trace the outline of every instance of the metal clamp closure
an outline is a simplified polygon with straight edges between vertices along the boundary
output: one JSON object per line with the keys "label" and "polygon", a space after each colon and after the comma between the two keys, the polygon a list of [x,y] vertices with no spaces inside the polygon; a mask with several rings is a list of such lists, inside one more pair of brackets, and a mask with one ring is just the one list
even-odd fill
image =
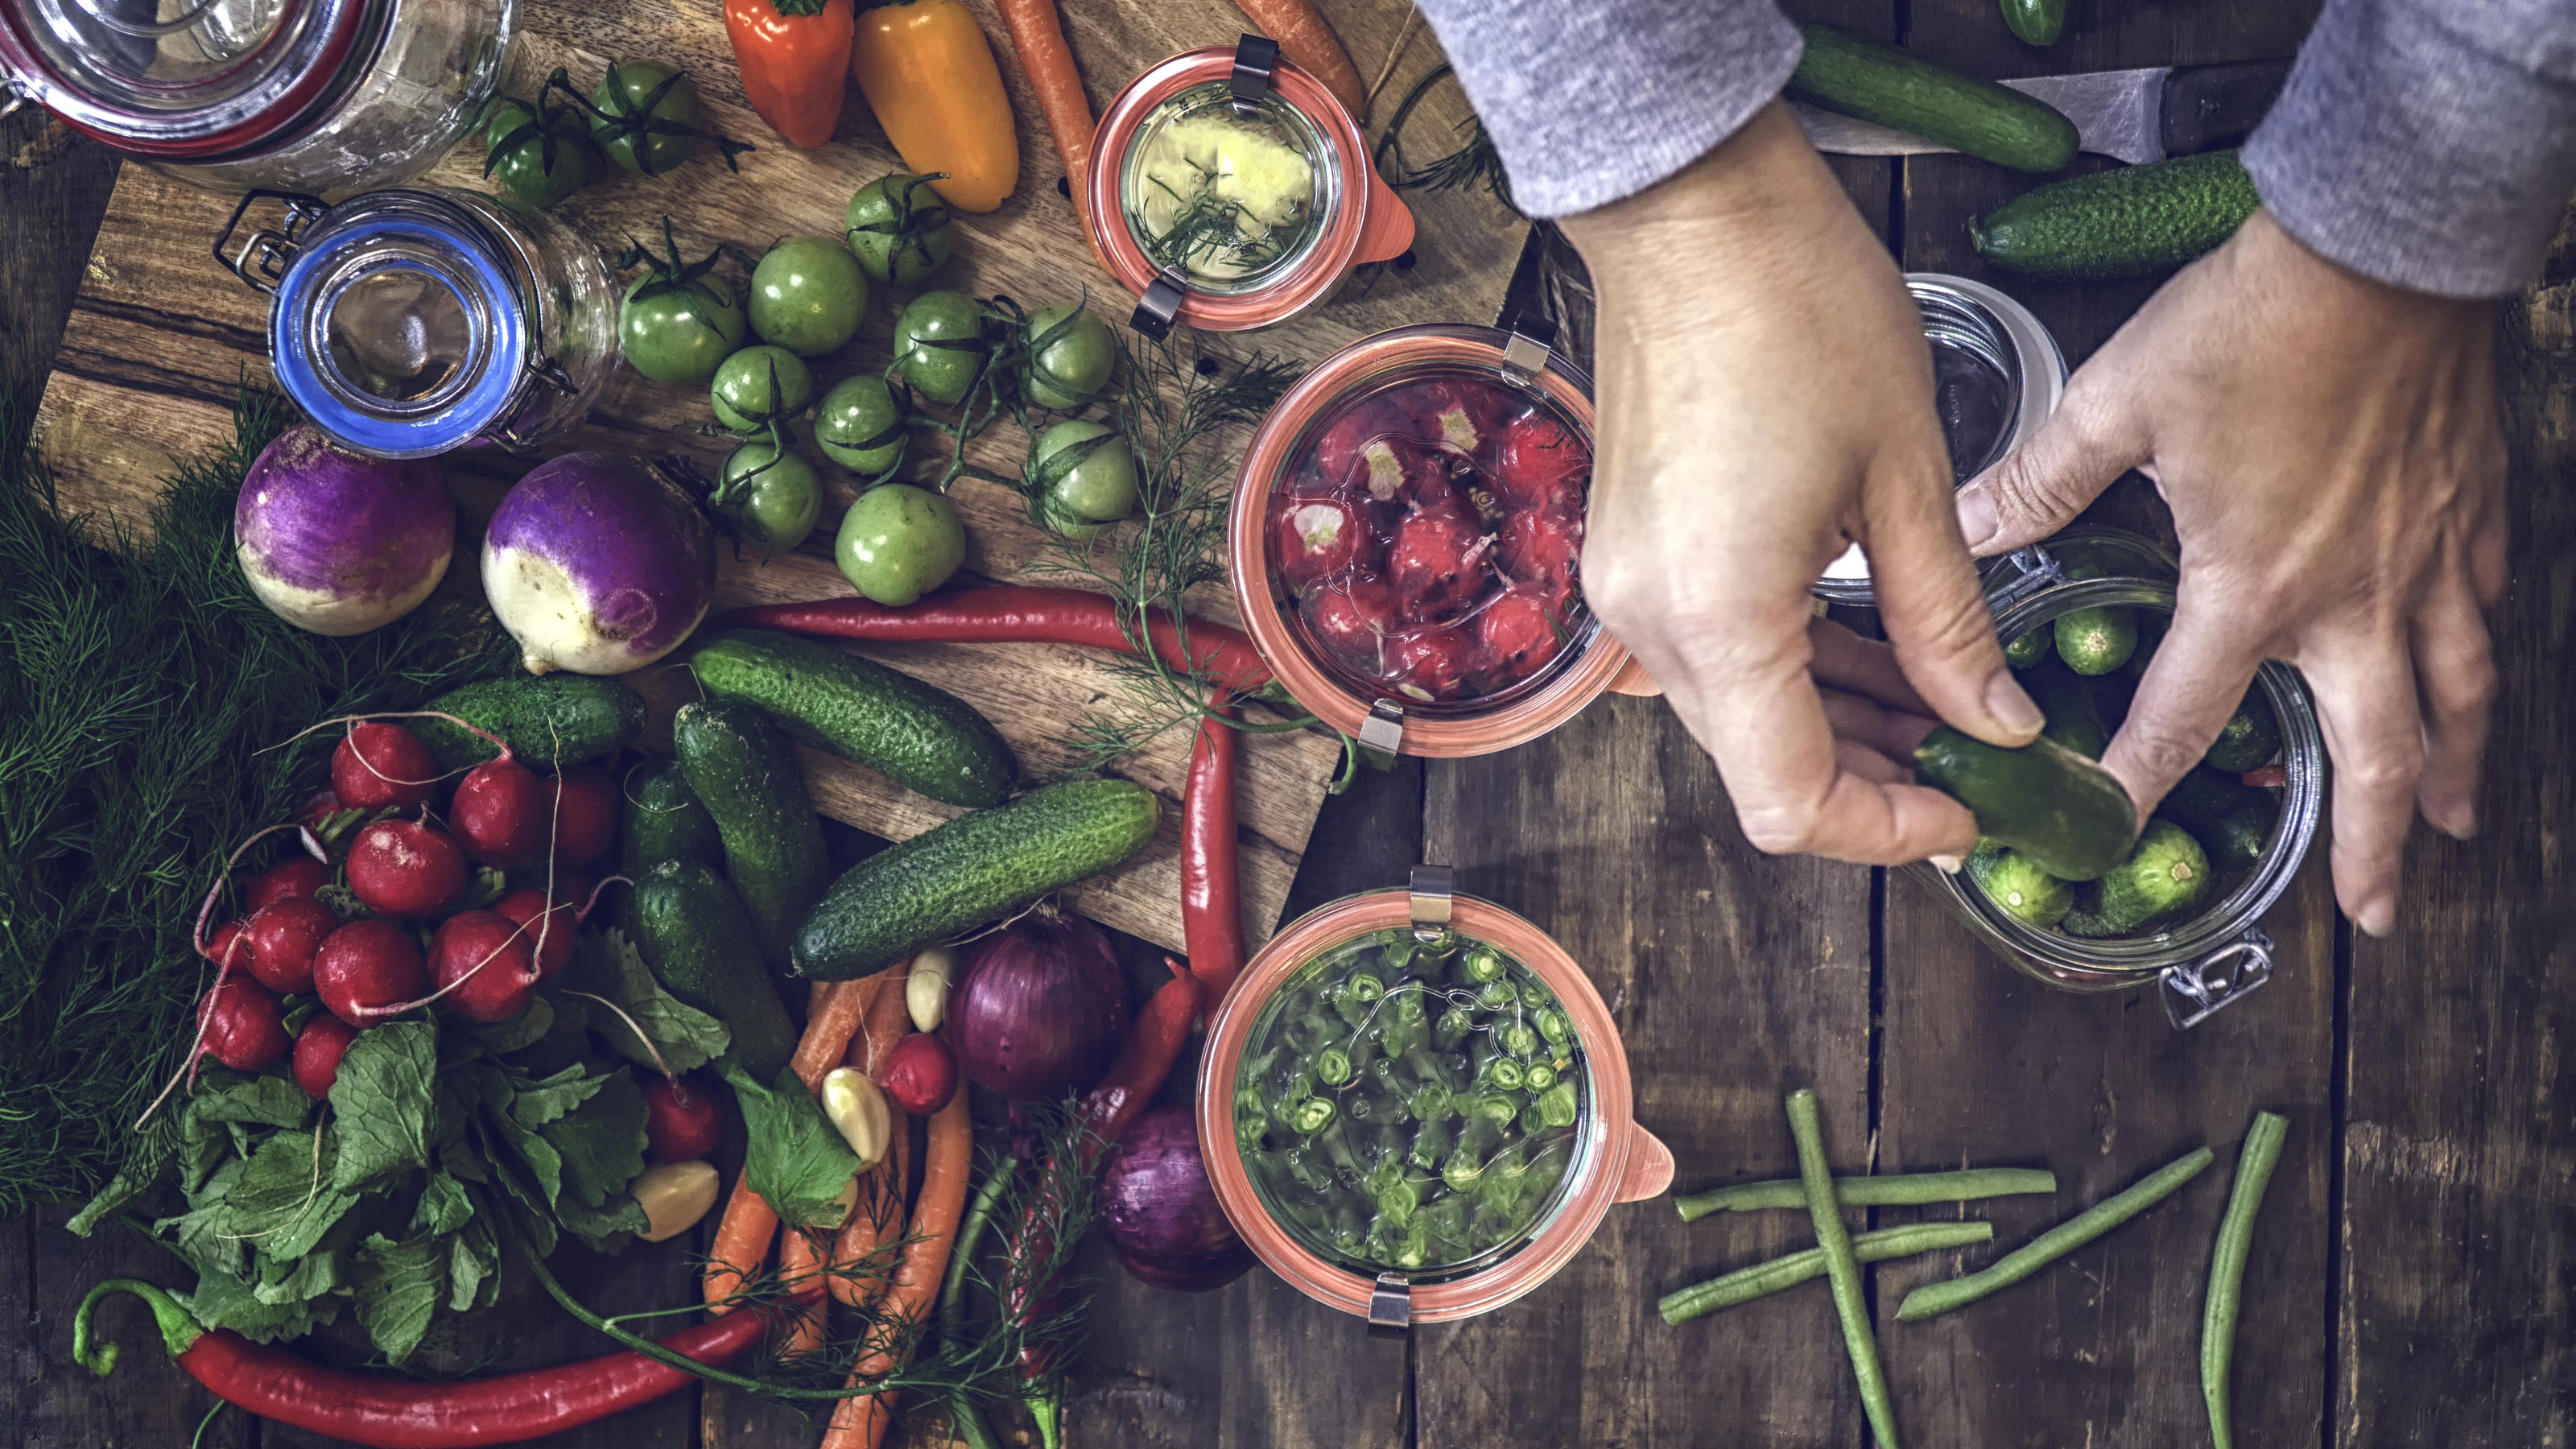
{"label": "metal clamp closure", "polygon": [[1999,589],[1990,601],[1991,608],[1998,613],[2029,597],[2042,589],[2067,580],[2062,564],[2044,545],[2034,543],[2015,551],[2007,557],[2020,572]]}
{"label": "metal clamp closure", "polygon": [[1170,335],[1179,309],[1187,297],[1186,273],[1176,264],[1165,268],[1147,287],[1129,320],[1130,329],[1159,342]]}
{"label": "metal clamp closure", "polygon": [[1552,358],[1552,343],[1557,332],[1553,324],[1536,317],[1525,317],[1512,324],[1503,352],[1504,371],[1517,381],[1530,382],[1547,370]]}
{"label": "metal clamp closure", "polygon": [[1367,1315],[1368,1331],[1373,1337],[1401,1337],[1410,1329],[1410,1288],[1406,1278],[1389,1270],[1380,1274],[1375,1281]]}
{"label": "metal clamp closure", "polygon": [[1261,101],[1272,92],[1275,72],[1281,57],[1280,47],[1275,40],[1254,34],[1242,34],[1239,40],[1228,82],[1232,108],[1238,116],[1249,118],[1257,113]]}
{"label": "metal clamp closure", "polygon": [[1380,757],[1380,764],[1390,764],[1401,751],[1405,718],[1402,704],[1392,699],[1382,698],[1374,702],[1356,737],[1359,748]]}
{"label": "metal clamp closure", "polygon": [[[252,190],[244,195],[212,245],[216,260],[255,290],[272,296],[308,230],[331,208],[321,198],[309,194],[271,190]],[[252,205],[265,198],[282,202],[286,217],[282,228],[252,231],[237,250],[227,254],[227,246]]]}
{"label": "metal clamp closure", "polygon": [[1447,933],[1454,911],[1454,869],[1448,866],[1419,864],[1411,869],[1409,885],[1409,917],[1417,939],[1435,941]]}
{"label": "metal clamp closure", "polygon": [[2272,975],[2271,938],[2258,928],[2249,928],[2243,935],[2194,962],[2175,964],[2159,975],[2159,991],[2172,1026],[2178,1030],[2189,1029],[2268,981]]}

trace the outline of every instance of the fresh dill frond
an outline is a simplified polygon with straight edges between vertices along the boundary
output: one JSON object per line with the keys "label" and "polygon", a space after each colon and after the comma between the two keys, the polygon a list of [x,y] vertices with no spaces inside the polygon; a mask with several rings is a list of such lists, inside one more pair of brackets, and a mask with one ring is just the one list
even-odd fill
{"label": "fresh dill frond", "polygon": [[1188,272],[1207,274],[1219,266],[1230,266],[1243,276],[1261,271],[1282,258],[1294,237],[1290,227],[1261,227],[1247,233],[1242,224],[1247,209],[1239,202],[1216,195],[1214,174],[1192,165],[1201,183],[1186,197],[1156,177],[1152,183],[1179,206],[1170,225],[1159,234],[1145,235],[1141,213],[1136,228],[1143,237],[1143,248],[1158,270],[1177,266]]}
{"label": "fresh dill frond", "polygon": [[1452,67],[1444,62],[1430,70],[1408,91],[1389,120],[1374,149],[1374,159],[1383,178],[1395,189],[1438,191],[1482,189],[1515,215],[1523,215],[1514,199],[1502,161],[1480,117],[1472,112],[1455,128],[1462,141],[1457,148],[1418,168],[1407,165],[1401,134],[1418,106],[1438,82],[1452,74]]}

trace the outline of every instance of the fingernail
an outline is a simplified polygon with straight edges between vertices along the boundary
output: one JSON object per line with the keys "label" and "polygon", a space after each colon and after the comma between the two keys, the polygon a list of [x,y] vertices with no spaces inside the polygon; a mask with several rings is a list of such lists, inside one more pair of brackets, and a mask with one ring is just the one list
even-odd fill
{"label": "fingernail", "polygon": [[2393,893],[2376,896],[2366,902],[2354,916],[2354,923],[2365,933],[2375,938],[2384,938],[2393,931],[2396,911]]}
{"label": "fingernail", "polygon": [[2464,842],[2473,839],[2477,832],[2475,807],[2464,802],[2444,811],[2442,818],[2434,821],[2435,827],[2453,839]]}
{"label": "fingernail", "polygon": [[1980,483],[1961,490],[1954,498],[1964,542],[1973,550],[1995,534],[1998,528],[1997,510],[1991,493]]}
{"label": "fingernail", "polygon": [[1963,864],[1962,859],[1956,856],[1935,854],[1927,857],[1928,861],[1945,873],[1955,875],[1961,871]]}
{"label": "fingernail", "polygon": [[1999,670],[1991,680],[1986,695],[1988,709],[2005,729],[2017,735],[2035,735],[2046,723],[2045,716],[2027,695],[2009,670]]}

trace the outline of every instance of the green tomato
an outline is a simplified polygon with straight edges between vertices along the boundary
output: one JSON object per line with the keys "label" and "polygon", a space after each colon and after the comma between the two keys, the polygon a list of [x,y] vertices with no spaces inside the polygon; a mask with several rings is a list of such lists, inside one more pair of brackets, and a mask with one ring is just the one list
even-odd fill
{"label": "green tomato", "polygon": [[621,305],[619,327],[621,349],[630,365],[649,380],[669,384],[703,383],[712,378],[721,363],[744,344],[746,318],[729,285],[721,278],[706,274],[685,282],[650,273],[630,286]]}
{"label": "green tomato", "polygon": [[800,413],[813,397],[810,369],[795,354],[775,345],[755,345],[733,353],[716,370],[710,396],[718,423],[737,433],[755,432]]}
{"label": "green tomato", "polygon": [[879,282],[911,288],[937,270],[951,253],[950,211],[924,177],[895,172],[859,188],[844,215],[848,246],[867,275]]}
{"label": "green tomato", "polygon": [[1042,489],[1043,514],[1049,525],[1070,537],[1093,537],[1099,530],[1073,532],[1064,527],[1067,522],[1105,526],[1128,517],[1137,502],[1139,488],[1137,464],[1129,442],[1106,424],[1085,420],[1072,420],[1057,424],[1040,437],[1032,453],[1031,481]]}
{"label": "green tomato", "polygon": [[[650,176],[666,174],[688,159],[704,141],[702,104],[695,84],[676,68],[659,60],[612,62],[591,103],[608,118],[593,118],[592,130],[602,152],[623,169]],[[649,121],[686,130],[647,129]]]}
{"label": "green tomato", "polygon": [[1030,315],[1026,324],[1029,343],[1025,392],[1030,402],[1049,409],[1070,410],[1083,406],[1097,397],[1110,378],[1118,350],[1108,326],[1086,307],[1060,304],[1039,309]]}
{"label": "green tomato", "polygon": [[948,580],[962,564],[965,554],[965,532],[957,512],[942,494],[903,484],[887,484],[866,491],[847,509],[836,540],[836,559],[848,580],[865,597],[893,608],[908,605]]}
{"label": "green tomato", "polygon": [[546,114],[522,101],[507,98],[496,106],[486,130],[486,175],[499,183],[513,198],[532,206],[549,207],[595,178],[599,153],[577,122],[568,122],[560,112]]}
{"label": "green tomato", "polygon": [[847,343],[857,330],[868,299],[868,280],[849,250],[834,238],[802,235],[780,241],[763,256],[752,276],[748,300],[750,327],[761,338],[809,358],[829,353]]}
{"label": "green tomato", "polygon": [[736,536],[765,556],[794,549],[811,533],[819,515],[822,493],[819,479],[812,465],[794,452],[783,452],[766,440],[743,443],[724,461],[714,511],[732,527]]}
{"label": "green tomato", "polygon": [[921,293],[904,309],[897,322],[894,342],[900,373],[911,386],[935,401],[952,404],[962,401],[977,381],[989,357],[989,345],[984,337],[982,307],[973,299],[952,291],[937,290]]}
{"label": "green tomato", "polygon": [[844,380],[824,395],[815,420],[815,439],[827,457],[846,467],[866,474],[881,474],[894,466],[903,454],[907,434],[902,414],[889,386],[877,375],[857,375]]}

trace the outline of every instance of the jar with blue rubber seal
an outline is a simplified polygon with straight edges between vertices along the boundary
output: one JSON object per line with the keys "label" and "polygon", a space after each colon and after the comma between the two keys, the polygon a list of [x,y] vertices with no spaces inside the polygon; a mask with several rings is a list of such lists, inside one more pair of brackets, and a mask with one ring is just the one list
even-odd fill
{"label": "jar with blue rubber seal", "polygon": [[[215,243],[216,256],[248,285],[271,296],[270,353],[277,384],[321,431],[353,451],[381,457],[423,457],[478,444],[531,452],[579,428],[616,367],[616,293],[596,251],[561,223],[508,199],[449,188],[398,188],[370,192],[333,206],[309,195],[256,191],[246,196]],[[232,242],[252,208],[266,200],[283,204],[283,222]]]}

